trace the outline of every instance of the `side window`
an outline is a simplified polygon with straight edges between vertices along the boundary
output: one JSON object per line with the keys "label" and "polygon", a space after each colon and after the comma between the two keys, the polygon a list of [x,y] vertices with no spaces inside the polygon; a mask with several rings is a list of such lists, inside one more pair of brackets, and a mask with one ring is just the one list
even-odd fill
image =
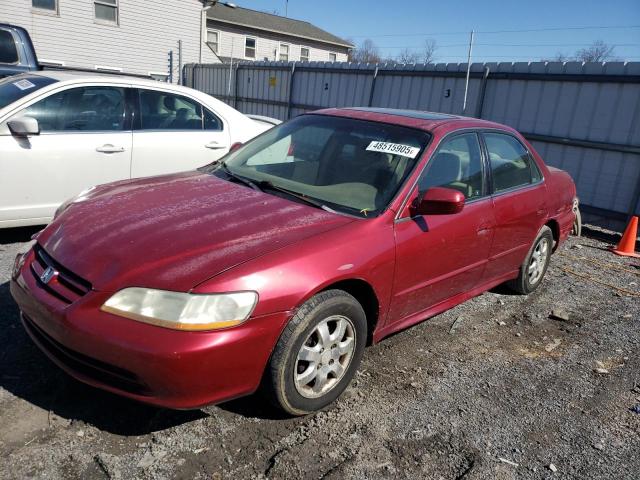
{"label": "side window", "polygon": [[483,133],[489,156],[493,180],[494,192],[501,192],[516,187],[526,185],[537,182],[541,179],[541,174],[525,147],[515,138],[509,135],[496,133]]}
{"label": "side window", "polygon": [[477,133],[465,133],[444,141],[429,161],[426,168],[418,182],[419,190],[424,191],[433,187],[443,187],[457,190],[463,193],[466,199],[480,198],[483,194],[483,179],[482,158]]}
{"label": "side window", "polygon": [[150,90],[140,90],[140,121],[142,130],[222,130],[222,123],[220,119],[204,108],[197,102],[186,97],[165,92]]}
{"label": "side window", "polygon": [[14,39],[12,35],[8,30],[0,29],[0,63],[4,63],[9,64],[17,63],[19,59],[16,45]]}
{"label": "side window", "polygon": [[120,88],[99,86],[74,88],[54,93],[23,110],[17,115],[35,117],[38,121],[42,133],[57,132],[92,131],[96,132],[107,131],[123,131],[125,121],[125,96],[124,89]]}

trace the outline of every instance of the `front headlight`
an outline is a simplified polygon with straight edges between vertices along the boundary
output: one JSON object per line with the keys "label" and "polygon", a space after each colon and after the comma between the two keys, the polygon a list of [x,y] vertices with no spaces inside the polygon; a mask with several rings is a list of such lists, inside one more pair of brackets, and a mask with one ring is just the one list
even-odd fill
{"label": "front headlight", "polygon": [[162,327],[180,330],[196,331],[209,330],[231,327],[241,323],[248,319],[256,305],[258,298],[257,293],[252,291],[217,294],[194,294],[134,287],[130,287],[117,292],[102,305],[101,310],[117,315]]}

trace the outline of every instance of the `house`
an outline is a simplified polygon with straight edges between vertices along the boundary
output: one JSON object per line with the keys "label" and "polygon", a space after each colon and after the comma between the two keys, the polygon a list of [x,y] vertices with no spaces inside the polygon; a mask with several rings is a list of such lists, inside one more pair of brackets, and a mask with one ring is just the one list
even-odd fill
{"label": "house", "polygon": [[353,48],[352,44],[308,22],[243,8],[231,3],[216,3],[207,8],[206,43],[210,50],[223,62],[228,62],[231,58],[235,60],[304,61],[320,61],[347,62],[349,48]]}
{"label": "house", "polygon": [[[179,63],[217,63],[221,60],[206,46],[203,3],[199,0],[164,0],[160,2],[150,2],[146,0],[1,0],[0,21],[21,26],[27,29],[32,39],[41,63],[106,71],[131,73],[152,76],[159,79],[168,79],[170,72],[173,82],[179,81]],[[172,54],[172,68],[169,72],[169,59]]]}

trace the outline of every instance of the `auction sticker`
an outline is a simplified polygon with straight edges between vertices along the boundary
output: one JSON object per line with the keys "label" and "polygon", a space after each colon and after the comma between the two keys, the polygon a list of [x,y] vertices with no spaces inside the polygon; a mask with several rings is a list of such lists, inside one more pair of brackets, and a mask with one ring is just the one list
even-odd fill
{"label": "auction sticker", "polygon": [[417,156],[420,150],[419,148],[408,145],[384,142],[376,141],[372,141],[366,148],[367,151],[372,151],[376,152],[387,153],[404,156],[413,159]]}
{"label": "auction sticker", "polygon": [[17,87],[21,90],[26,90],[35,87],[35,84],[26,79],[23,79],[12,83],[14,84],[13,85]]}

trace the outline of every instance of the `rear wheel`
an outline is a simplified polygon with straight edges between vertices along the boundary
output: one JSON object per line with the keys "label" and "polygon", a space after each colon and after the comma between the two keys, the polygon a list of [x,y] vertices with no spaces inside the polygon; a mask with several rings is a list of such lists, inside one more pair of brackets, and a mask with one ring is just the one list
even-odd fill
{"label": "rear wheel", "polygon": [[321,409],[334,401],[348,386],[362,358],[367,335],[367,325],[365,313],[358,301],[351,295],[341,290],[328,290],[314,296],[302,306],[288,324],[275,347],[265,379],[268,394],[275,405],[293,415],[301,415]]}
{"label": "rear wheel", "polygon": [[552,232],[549,227],[543,226],[534,242],[532,247],[520,268],[518,277],[514,280],[507,282],[507,286],[513,290],[521,294],[529,294],[536,290],[540,284],[545,274],[549,264],[553,245],[553,237]]}

